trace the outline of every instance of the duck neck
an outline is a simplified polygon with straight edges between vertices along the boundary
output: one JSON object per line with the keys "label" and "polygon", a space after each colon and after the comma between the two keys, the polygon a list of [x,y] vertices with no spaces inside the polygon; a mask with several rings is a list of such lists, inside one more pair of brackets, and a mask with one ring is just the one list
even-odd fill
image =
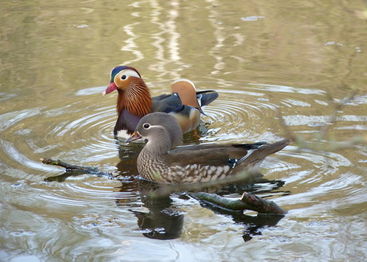
{"label": "duck neck", "polygon": [[131,82],[127,89],[123,90],[118,90],[117,107],[118,114],[120,114],[122,110],[126,110],[135,115],[141,117],[151,112],[152,108],[152,101],[150,93],[148,88],[142,79],[138,79],[137,81]]}
{"label": "duck neck", "polygon": [[170,150],[171,146],[168,144],[164,142],[159,143],[155,142],[154,143],[149,141],[148,142],[145,146],[143,150],[155,156],[160,156],[165,154]]}
{"label": "duck neck", "polygon": [[166,154],[172,148],[172,144],[169,138],[169,135],[166,130],[160,130],[161,132],[160,133],[148,138],[148,142],[147,143],[144,147],[142,151],[151,155],[159,157],[160,156]]}

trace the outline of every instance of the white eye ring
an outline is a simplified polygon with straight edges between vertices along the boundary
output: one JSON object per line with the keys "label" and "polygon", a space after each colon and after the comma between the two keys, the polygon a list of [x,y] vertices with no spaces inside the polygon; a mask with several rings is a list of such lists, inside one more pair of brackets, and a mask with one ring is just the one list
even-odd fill
{"label": "white eye ring", "polygon": [[143,126],[144,129],[149,129],[150,128],[150,124],[148,123],[144,123]]}
{"label": "white eye ring", "polygon": [[126,80],[128,78],[126,74],[125,74],[121,76],[121,80]]}

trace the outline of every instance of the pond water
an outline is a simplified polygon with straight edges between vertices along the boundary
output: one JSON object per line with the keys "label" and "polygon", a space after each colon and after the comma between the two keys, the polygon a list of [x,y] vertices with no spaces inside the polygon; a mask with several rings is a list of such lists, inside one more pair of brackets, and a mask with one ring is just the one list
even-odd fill
{"label": "pond water", "polygon": [[[367,193],[366,186],[367,148],[367,3],[363,1],[208,1],[68,1],[14,1],[1,1],[0,10],[0,261],[269,261],[365,261],[367,254]],[[116,95],[100,96],[108,82],[110,69],[119,64],[132,65],[139,70],[154,95],[167,92],[170,83],[179,78],[188,78],[194,81],[199,89],[216,89],[221,97],[204,109],[206,114],[203,118],[208,130],[200,139],[201,143],[274,141],[288,135],[279,117],[280,111],[291,133],[304,142],[292,144],[262,163],[266,179],[285,181],[284,187],[257,193],[272,200],[289,212],[284,218],[252,217],[241,219],[204,208],[195,200],[172,196],[170,200],[153,206],[142,199],[136,182],[86,175],[68,177],[61,181],[46,182],[46,178],[62,175],[64,169],[40,164],[41,157],[60,159],[70,163],[97,167],[105,171],[118,171],[123,175],[135,175],[126,148],[115,141],[112,132],[116,118],[115,105]],[[157,233],[170,230],[168,240],[153,239],[150,231],[141,225],[145,222],[155,226]],[[320,133],[336,113],[336,121],[320,139]],[[311,149],[298,146],[305,142],[312,143]],[[344,106],[336,108],[336,103],[345,101]],[[187,136],[186,143],[198,142]],[[161,212],[163,206],[169,214]],[[337,141],[330,145],[327,140]]]}

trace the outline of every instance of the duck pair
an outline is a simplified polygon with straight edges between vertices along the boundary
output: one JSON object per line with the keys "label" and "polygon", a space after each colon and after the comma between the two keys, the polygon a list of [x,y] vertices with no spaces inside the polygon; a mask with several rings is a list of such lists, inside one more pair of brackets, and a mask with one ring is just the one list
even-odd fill
{"label": "duck pair", "polygon": [[118,90],[117,108],[118,116],[114,131],[115,135],[121,130],[126,130],[134,135],[128,141],[143,137],[148,141],[140,153],[137,160],[137,168],[140,175],[148,180],[160,183],[186,183],[207,182],[222,179],[230,175],[234,175],[244,170],[252,167],[269,155],[282,149],[289,144],[289,140],[285,139],[271,144],[260,142],[252,144],[208,144],[181,146],[183,134],[196,128],[200,120],[201,106],[208,104],[217,98],[218,94],[214,91],[207,91],[197,92],[192,82],[188,80],[182,80],[174,82],[171,87],[173,93],[169,95],[163,95],[151,98],[149,91],[140,74],[135,68],[124,66],[118,66],[112,70],[110,83],[105,92],[109,93]]}

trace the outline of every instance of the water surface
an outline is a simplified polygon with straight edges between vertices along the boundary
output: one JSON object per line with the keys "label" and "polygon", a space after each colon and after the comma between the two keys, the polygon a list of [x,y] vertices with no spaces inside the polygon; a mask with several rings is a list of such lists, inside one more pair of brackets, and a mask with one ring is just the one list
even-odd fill
{"label": "water surface", "polygon": [[[367,190],[366,186],[367,148],[361,143],[342,149],[329,146],[328,139],[347,144],[353,139],[366,140],[367,120],[367,31],[366,2],[302,1],[273,2],[265,1],[153,1],[62,1],[3,1],[0,6],[0,222],[0,261],[144,261],[228,261],[229,256],[233,261],[263,260],[268,261],[364,261],[366,257]],[[126,148],[116,142],[112,134],[115,119],[115,95],[101,96],[109,77],[109,72],[116,64],[127,64],[138,68],[154,96],[167,91],[170,83],[178,78],[188,78],[194,81],[199,89],[216,89],[221,97],[203,110],[208,114],[203,118],[208,130],[200,139],[201,143],[274,141],[287,135],[279,118],[279,110],[293,134],[317,146],[319,150],[301,149],[294,143],[262,163],[267,179],[285,181],[284,187],[258,195],[269,198],[290,212],[279,221],[261,217],[244,219],[217,213],[200,205],[196,200],[183,199],[175,195],[169,200],[154,204],[141,197],[139,185],[128,180],[115,180],[87,175],[68,177],[62,182],[45,182],[46,178],[63,174],[63,169],[40,164],[40,157],[58,158],[71,163],[98,167],[105,171],[120,171],[120,175],[134,175]],[[160,221],[163,231],[171,228],[170,240],[158,240],[142,225],[144,221]],[[335,102],[340,102],[354,92],[354,98],[337,110],[336,124],[330,127],[328,135],[319,140],[320,131],[335,112]],[[189,136],[187,143],[195,142]]]}

